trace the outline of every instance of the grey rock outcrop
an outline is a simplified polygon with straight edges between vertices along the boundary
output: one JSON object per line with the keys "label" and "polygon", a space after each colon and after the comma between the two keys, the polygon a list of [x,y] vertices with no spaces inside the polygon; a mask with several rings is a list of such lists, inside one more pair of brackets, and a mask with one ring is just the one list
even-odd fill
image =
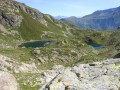
{"label": "grey rock outcrop", "polygon": [[15,27],[19,27],[22,21],[22,19],[24,19],[22,15],[20,13],[21,11],[28,14],[32,16],[32,18],[38,21],[42,24],[46,26],[47,26],[47,23],[45,19],[44,20],[44,15],[42,13],[35,9],[29,7],[22,3],[19,3],[14,0],[0,0],[0,22],[1,24],[10,26]]}
{"label": "grey rock outcrop", "polygon": [[0,12],[0,18],[1,16],[0,21],[0,23],[4,25],[9,25],[13,27],[21,26],[20,25],[20,24],[22,21],[22,17],[18,15],[9,14],[2,12]]}
{"label": "grey rock outcrop", "polygon": [[0,0],[0,22],[1,24],[10,26],[15,27],[20,26],[20,25],[22,21],[22,17],[19,13],[19,15],[14,13],[18,13],[19,11],[14,5],[14,0]]}
{"label": "grey rock outcrop", "polygon": [[37,10],[33,8],[28,7],[27,5],[27,8],[25,4],[16,3],[16,7],[25,12],[32,16],[33,18],[34,19],[38,21],[42,24],[46,26],[47,26],[47,23],[45,19],[44,18],[43,14]]}
{"label": "grey rock outcrop", "polygon": [[[51,72],[54,73],[55,76],[51,79],[52,80],[40,89],[41,90],[119,90],[120,86],[120,59],[110,59],[106,60],[98,62],[86,64],[79,64],[71,68],[65,68],[61,66],[55,66],[52,70]],[[54,75],[52,74],[48,74],[50,78],[50,75]],[[47,79],[46,75],[44,78],[46,77]]]}
{"label": "grey rock outcrop", "polygon": [[38,70],[35,64],[35,63],[30,64],[22,63],[20,63],[22,64],[17,66],[17,64],[13,69],[14,72],[17,73],[23,72],[24,73],[30,72],[34,73],[38,72]]}
{"label": "grey rock outcrop", "polygon": [[[66,49],[56,48],[50,49],[52,48],[45,48],[45,52],[47,53],[42,52],[42,50],[40,49],[35,49],[31,51],[32,53],[32,55],[33,53],[35,57],[42,63],[48,63],[50,61],[53,63],[62,62],[60,61],[64,62],[68,62],[75,61],[76,60],[77,62],[80,58],[80,57],[85,55],[83,50],[83,52],[80,52],[80,50],[70,49]],[[67,50],[67,55],[66,53]]]}
{"label": "grey rock outcrop", "polygon": [[19,90],[19,86],[15,78],[12,74],[6,72],[0,71],[0,90]]}
{"label": "grey rock outcrop", "polygon": [[21,73],[22,72],[27,73],[29,72],[36,73],[40,71],[38,70],[35,63],[28,64],[23,62],[18,62],[13,59],[10,58],[2,55],[0,55],[0,70],[5,71],[13,72],[17,73]]}

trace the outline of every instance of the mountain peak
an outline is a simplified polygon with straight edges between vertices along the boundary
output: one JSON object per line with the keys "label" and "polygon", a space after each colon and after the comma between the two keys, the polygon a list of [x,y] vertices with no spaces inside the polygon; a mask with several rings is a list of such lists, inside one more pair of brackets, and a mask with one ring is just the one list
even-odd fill
{"label": "mountain peak", "polygon": [[59,20],[62,19],[67,18],[67,16],[55,16],[55,18]]}
{"label": "mountain peak", "polygon": [[118,26],[120,26],[120,17],[119,19],[120,15],[120,6],[116,8],[112,8],[104,10],[100,10],[96,11],[89,15],[87,15],[81,18],[77,18],[73,17],[72,18],[70,17],[63,20],[66,21],[67,21],[81,28],[86,29],[90,29],[105,30],[113,30],[117,29]]}

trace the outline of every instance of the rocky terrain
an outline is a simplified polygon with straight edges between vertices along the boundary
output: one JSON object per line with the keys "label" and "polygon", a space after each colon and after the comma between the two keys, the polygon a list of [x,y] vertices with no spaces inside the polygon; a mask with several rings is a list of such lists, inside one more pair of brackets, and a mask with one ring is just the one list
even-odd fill
{"label": "rocky terrain", "polygon": [[[119,90],[120,82],[119,84],[120,76],[120,66],[119,48],[120,44],[119,39],[120,30],[112,31],[102,31],[86,30],[82,30],[71,24],[61,21],[54,19],[51,15],[44,14],[37,10],[28,6],[23,3],[20,3],[14,0],[0,0],[0,90],[95,90]],[[96,50],[94,46],[100,45],[104,46],[98,50]],[[87,43],[89,42],[95,45],[93,46]],[[41,45],[42,42],[45,42],[45,45]],[[24,46],[24,43],[28,45],[27,47]],[[37,42],[37,48],[35,43],[35,42]],[[33,46],[29,45],[31,42]],[[110,57],[111,59],[106,60]],[[22,47],[19,46],[23,45]],[[5,78],[2,77],[5,76]]]}
{"label": "rocky terrain", "polygon": [[[11,66],[15,68],[15,69],[11,73],[17,77],[18,82],[23,79],[25,79],[21,84],[25,87],[30,86],[31,88],[34,87],[38,86],[39,89],[39,90],[119,90],[120,88],[120,59],[106,59],[108,60],[103,60],[99,62],[90,63],[86,64],[78,64],[72,67],[65,67],[61,65],[57,65],[53,66],[50,70],[39,70],[33,65],[28,65],[24,64],[20,65],[20,66],[16,64],[14,67],[12,64]],[[10,59],[6,57],[1,55],[0,64],[2,64],[2,66],[0,66],[0,70],[3,70],[1,71],[0,72],[0,89],[5,90],[18,90],[19,87],[14,77],[15,76],[8,75],[10,74],[2,71],[7,71],[8,67],[8,65],[10,70],[10,64],[11,64]],[[20,77],[19,73],[23,73],[21,77]],[[24,73],[30,73],[28,74],[24,76]],[[9,84],[4,84],[3,82],[7,82]],[[29,76],[29,74],[32,74],[32,76]],[[17,65],[19,68],[16,68]],[[3,76],[5,77],[7,78],[3,78]],[[38,90],[38,89],[34,89],[34,90]],[[13,80],[12,81],[12,82],[9,81]],[[22,88],[20,86],[21,90]],[[23,89],[23,90],[27,90],[25,89]],[[3,68],[4,65],[4,70]],[[42,86],[41,88],[39,87]],[[5,68],[6,66],[6,70]],[[6,80],[8,81],[5,81]]]}
{"label": "rocky terrain", "polygon": [[[42,83],[48,83],[40,89],[38,90],[119,90],[120,88],[120,64],[117,63],[120,63],[120,59],[109,59],[100,62],[96,62],[87,64],[79,64],[73,67],[68,67],[66,68],[60,65],[58,66],[54,66],[51,71],[51,74],[44,73],[44,77],[39,79]],[[45,79],[46,81],[43,80]]]}

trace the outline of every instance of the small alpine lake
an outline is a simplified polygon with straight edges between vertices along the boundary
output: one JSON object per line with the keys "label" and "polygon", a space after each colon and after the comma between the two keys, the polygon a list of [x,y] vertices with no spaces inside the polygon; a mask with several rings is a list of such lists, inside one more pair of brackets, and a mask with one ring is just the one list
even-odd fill
{"label": "small alpine lake", "polygon": [[104,46],[99,44],[88,44],[96,50],[98,50],[104,48]]}
{"label": "small alpine lake", "polygon": [[105,47],[101,44],[94,43],[93,41],[87,41],[86,43],[90,46],[96,50],[98,50],[103,48]]}
{"label": "small alpine lake", "polygon": [[30,41],[28,42],[22,43],[22,44],[17,47],[19,47],[32,48],[43,47],[49,44],[54,43],[56,42],[54,41]]}

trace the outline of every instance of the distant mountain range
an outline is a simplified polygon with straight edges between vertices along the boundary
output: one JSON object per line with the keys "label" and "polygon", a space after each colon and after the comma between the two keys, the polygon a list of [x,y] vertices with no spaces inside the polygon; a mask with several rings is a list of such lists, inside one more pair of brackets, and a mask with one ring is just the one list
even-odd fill
{"label": "distant mountain range", "polygon": [[105,10],[102,10],[96,11],[89,15],[87,15],[81,18],[73,17],[73,16],[68,18],[60,19],[62,20],[73,24],[77,26],[82,29],[90,29],[105,30],[113,30],[118,29],[116,28],[120,26],[120,7],[116,7],[118,8],[113,8]]}
{"label": "distant mountain range", "polygon": [[55,19],[60,20],[65,18],[69,18],[66,16],[54,16]]}

